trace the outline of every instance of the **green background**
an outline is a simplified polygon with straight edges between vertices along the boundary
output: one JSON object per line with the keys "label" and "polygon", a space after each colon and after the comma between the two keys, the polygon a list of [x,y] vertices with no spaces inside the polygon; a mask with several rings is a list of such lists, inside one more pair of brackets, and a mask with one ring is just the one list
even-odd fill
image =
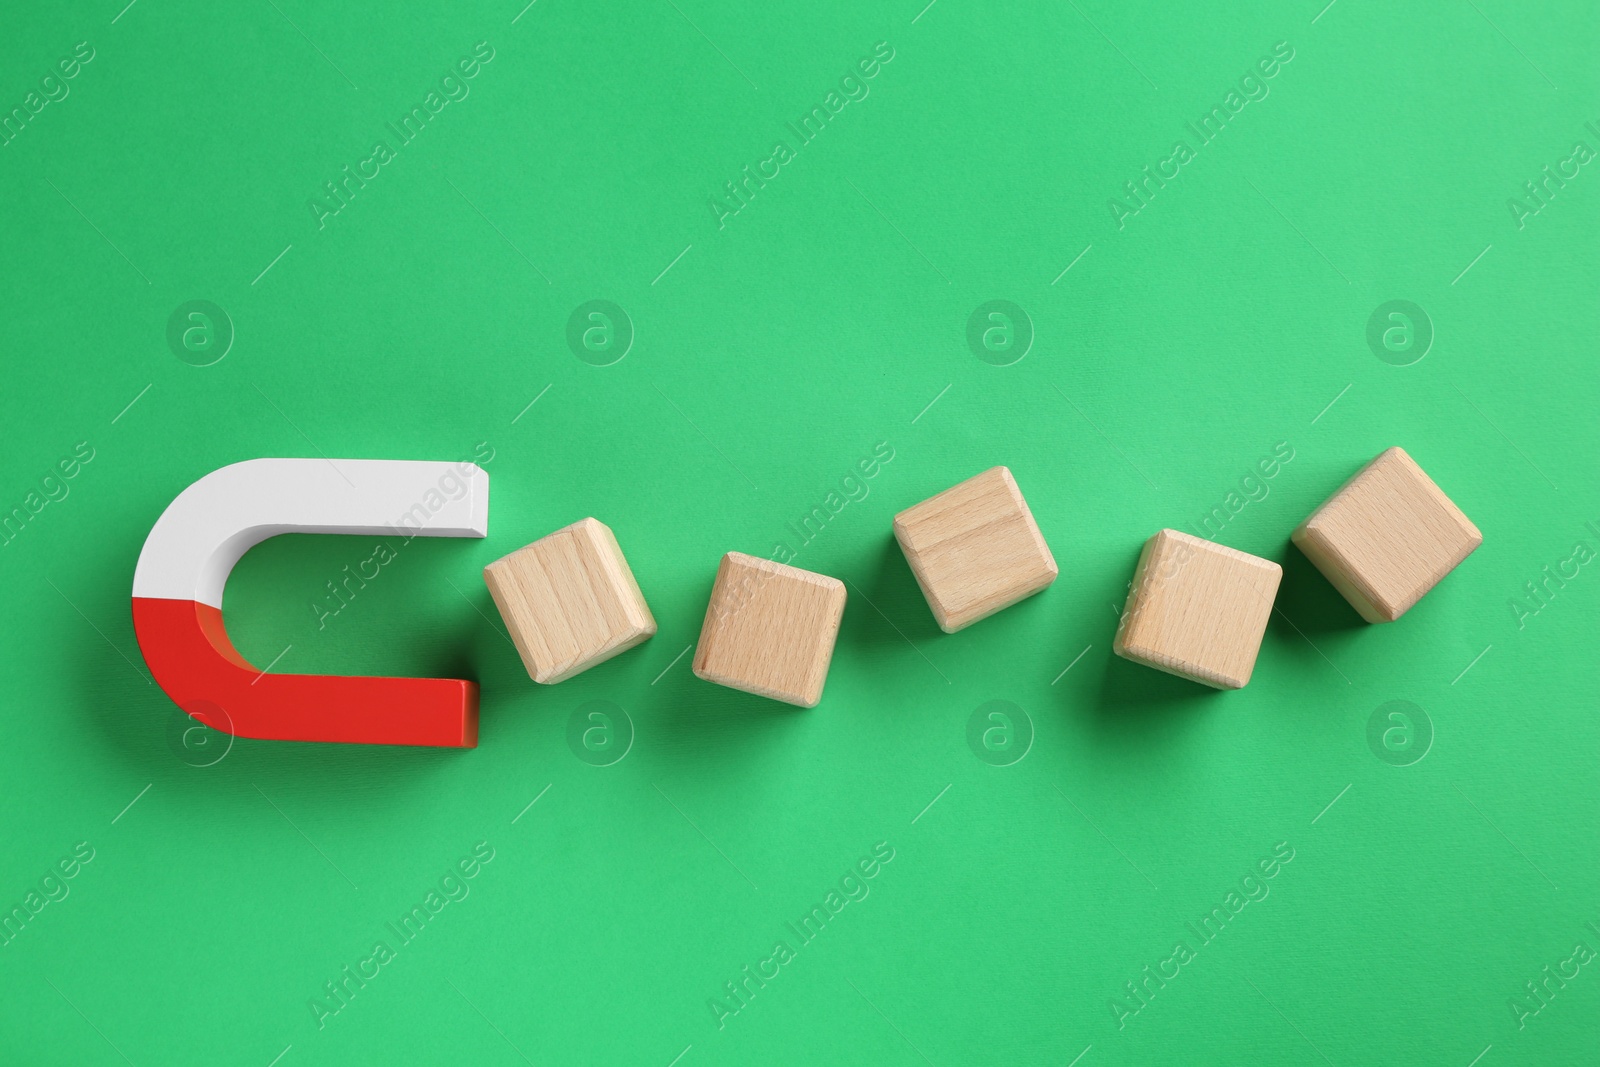
{"label": "green background", "polygon": [[[1246,4],[881,2],[768,6],[689,0],[474,2],[444,8],[119,1],[13,9],[0,40],[0,111],[15,108],[80,40],[95,56],[1,153],[5,342],[3,510],[21,505],[80,440],[95,456],[0,552],[7,599],[0,904],[11,909],[81,840],[95,857],[0,953],[0,1059],[30,1063],[804,1063],[1576,1064],[1600,1053],[1600,965],[1589,964],[1520,1027],[1509,1001],[1600,925],[1593,564],[1518,615],[1511,602],[1584,543],[1600,550],[1594,350],[1600,179],[1586,166],[1520,227],[1505,201],[1595,136],[1597,18],[1583,3]],[[288,537],[259,546],[236,569],[225,607],[241,652],[280,671],[459,675],[482,681],[482,742],[471,752],[238,741],[206,767],[137,654],[127,598],[142,539],[169,500],[202,473],[251,456],[466,459],[492,448],[490,537],[412,543],[322,629],[310,604],[374,548],[369,539]],[[1141,543],[1163,525],[1192,530],[1281,441],[1295,456],[1216,538],[1284,564],[1284,584],[1249,688],[1220,695],[1109,655],[1118,611]],[[895,456],[794,560],[851,584],[824,701],[807,712],[699,682],[688,663],[720,554],[769,552],[881,441]],[[1484,546],[1396,625],[1366,626],[1287,542],[1291,528],[1368,458],[1402,444],[1483,530]],[[661,628],[648,644],[555,688],[524,674],[478,575],[485,562],[588,514],[614,527]],[[939,633],[889,532],[893,513],[1001,462],[1013,469],[1062,570],[1051,589],[956,636]],[[481,840],[495,851],[470,888],[321,1028],[308,1004]],[[1106,205],[1283,40],[1295,58],[1121,230]],[[483,40],[495,58],[322,229],[307,204]],[[880,841],[895,858],[722,1029],[709,1004]],[[722,229],[708,198],[760,159],[881,40],[895,58]],[[596,297],[620,304],[637,334],[624,360],[597,368],[568,350],[567,317]],[[196,298],[223,307],[237,335],[221,362],[196,368],[167,346],[168,316]],[[967,317],[992,298],[1023,307],[1036,337],[1022,361],[995,367],[967,347]],[[1420,362],[1392,366],[1364,341],[1373,309],[1400,298],[1425,308],[1435,339]],[[1420,705],[1434,732],[1424,759],[1393,767],[1368,748],[1367,720],[1392,699]],[[636,737],[622,760],[600,768],[575,757],[568,724],[596,699],[624,708]],[[1022,708],[1032,747],[1010,767],[980,761],[965,739],[973,711],[996,699]],[[1209,946],[1186,931],[1282,841],[1295,857]],[[1198,955],[1121,1028],[1110,1003],[1182,938]]]}

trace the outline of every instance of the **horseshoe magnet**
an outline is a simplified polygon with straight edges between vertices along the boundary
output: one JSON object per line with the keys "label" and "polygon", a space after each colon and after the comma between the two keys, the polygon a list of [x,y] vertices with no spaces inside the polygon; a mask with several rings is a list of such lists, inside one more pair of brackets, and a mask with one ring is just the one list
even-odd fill
{"label": "horseshoe magnet", "polygon": [[191,717],[222,732],[257,739],[459,747],[477,746],[479,689],[475,682],[455,679],[270,674],[253,666],[236,651],[227,634],[221,612],[224,588],[231,569],[249,548],[270,537],[288,532],[482,538],[487,533],[489,475],[473,463],[265,458],[230,464],[202,477],[182,491],[157,519],[141,551],[133,580],[132,611],[137,641],[156,682]]}

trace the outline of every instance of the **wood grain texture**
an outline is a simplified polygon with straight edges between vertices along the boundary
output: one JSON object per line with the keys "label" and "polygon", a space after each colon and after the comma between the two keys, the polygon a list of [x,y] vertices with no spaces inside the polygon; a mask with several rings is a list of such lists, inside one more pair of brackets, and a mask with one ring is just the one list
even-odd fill
{"label": "wood grain texture", "polygon": [[1481,532],[1402,449],[1395,446],[1379,454],[1295,529],[1291,539],[1369,623],[1396,621],[1483,542]]}
{"label": "wood grain texture", "polygon": [[999,465],[897,514],[893,522],[895,534],[940,628],[951,634],[1048,587],[1057,577],[1058,567],[1009,469]]}
{"label": "wood grain texture", "polygon": [[484,567],[484,579],[532,680],[549,685],[563,681],[639,644],[657,632],[657,626],[610,527],[591,517],[559,530]]}
{"label": "wood grain texture", "polygon": [[1279,564],[1166,528],[1146,542],[1139,559],[1113,647],[1117,655],[1218,689],[1237,689],[1249,682],[1282,574]]}
{"label": "wood grain texture", "polygon": [[846,601],[846,587],[837,579],[732,551],[721,561],[692,665],[695,675],[720,685],[804,707],[813,707],[820,701]]}

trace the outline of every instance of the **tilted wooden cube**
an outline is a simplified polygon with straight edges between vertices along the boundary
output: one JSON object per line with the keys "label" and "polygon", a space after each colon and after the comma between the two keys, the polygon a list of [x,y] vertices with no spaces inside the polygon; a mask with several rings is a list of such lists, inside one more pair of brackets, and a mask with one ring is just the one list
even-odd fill
{"label": "tilted wooden cube", "polygon": [[1048,587],[1057,577],[1058,567],[1008,467],[994,467],[899,513],[894,520],[894,533],[941,629],[951,634]]}
{"label": "tilted wooden cube", "polygon": [[837,579],[732,551],[721,560],[692,666],[696,676],[719,685],[810,708],[820,702],[846,600],[845,586]]}
{"label": "tilted wooden cube", "polygon": [[530,676],[537,682],[551,684],[563,681],[649,639],[658,629],[611,529],[594,518],[587,518],[532,543],[484,567],[484,579]]}
{"label": "tilted wooden cube", "polygon": [[1120,656],[1218,689],[1243,688],[1251,676],[1282,574],[1279,564],[1166,528],[1146,542],[1139,559],[1112,649]]}
{"label": "tilted wooden cube", "polygon": [[1291,539],[1369,623],[1397,620],[1483,542],[1481,532],[1401,448],[1393,447],[1376,456],[1295,530]]}

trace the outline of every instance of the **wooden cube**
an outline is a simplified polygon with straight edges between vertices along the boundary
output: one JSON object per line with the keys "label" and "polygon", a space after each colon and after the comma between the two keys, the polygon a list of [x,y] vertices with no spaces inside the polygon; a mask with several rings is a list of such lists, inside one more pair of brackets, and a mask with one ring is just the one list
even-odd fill
{"label": "wooden cube", "polygon": [[561,682],[649,639],[658,629],[611,529],[592,517],[559,530],[484,567],[484,579],[532,680],[546,684]]}
{"label": "wooden cube", "polygon": [[999,465],[896,515],[893,530],[940,628],[951,634],[1048,587],[1057,577],[1058,567],[1009,469]]}
{"label": "wooden cube", "polygon": [[1279,564],[1166,528],[1146,542],[1139,559],[1112,649],[1120,656],[1218,689],[1240,689],[1249,681],[1282,574]]}
{"label": "wooden cube", "polygon": [[1399,618],[1482,543],[1481,532],[1401,448],[1392,447],[1378,455],[1305,520],[1292,534],[1292,540],[1368,622],[1389,622]]}
{"label": "wooden cube", "polygon": [[812,707],[820,702],[846,600],[846,589],[840,580],[732,551],[721,561],[691,669],[698,677],[721,685],[804,707]]}

